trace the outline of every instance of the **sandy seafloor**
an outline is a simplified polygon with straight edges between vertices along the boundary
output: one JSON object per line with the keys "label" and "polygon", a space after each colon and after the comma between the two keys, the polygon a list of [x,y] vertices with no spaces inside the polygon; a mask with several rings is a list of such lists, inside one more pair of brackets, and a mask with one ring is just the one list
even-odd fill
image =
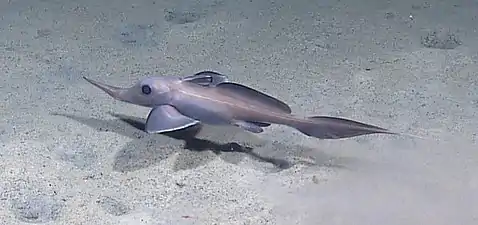
{"label": "sandy seafloor", "polygon": [[[159,0],[116,1],[94,0],[6,0],[0,2],[0,102],[0,221],[4,224],[274,224],[282,225],[303,224],[406,225],[417,224],[469,225],[478,224],[478,149],[476,144],[478,99],[478,33],[478,3],[474,1],[433,1],[329,0],[323,1],[251,0],[247,1],[217,0],[213,1]],[[261,134],[253,134],[234,128],[209,126],[168,135],[149,135],[141,131],[149,109],[116,101],[83,80],[82,76],[120,86],[129,86],[144,76],[189,75],[202,70],[214,70],[228,75],[231,80],[248,85],[286,101],[298,115],[328,115],[346,117],[425,137],[421,139],[400,136],[372,135],[342,140],[320,140],[308,137],[289,127],[273,125]]]}

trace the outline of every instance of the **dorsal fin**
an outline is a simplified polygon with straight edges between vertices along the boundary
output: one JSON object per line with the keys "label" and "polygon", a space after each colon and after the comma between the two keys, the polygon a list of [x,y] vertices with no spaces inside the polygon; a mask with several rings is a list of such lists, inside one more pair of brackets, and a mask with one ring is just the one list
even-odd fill
{"label": "dorsal fin", "polygon": [[224,82],[217,85],[217,88],[219,88],[231,91],[242,96],[246,98],[253,99],[257,101],[270,107],[272,107],[280,110],[286,113],[291,113],[292,111],[290,107],[285,103],[273,97],[266,94],[253,89],[244,85],[239,84],[230,82]]}
{"label": "dorsal fin", "polygon": [[185,82],[186,81],[194,83],[204,86],[206,86],[213,87],[220,83],[225,82],[226,82],[228,78],[224,75],[213,71],[202,71],[193,75],[182,78]]}

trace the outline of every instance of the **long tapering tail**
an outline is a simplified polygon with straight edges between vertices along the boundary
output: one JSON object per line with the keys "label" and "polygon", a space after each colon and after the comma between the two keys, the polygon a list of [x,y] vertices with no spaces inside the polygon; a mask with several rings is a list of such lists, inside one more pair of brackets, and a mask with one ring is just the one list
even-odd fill
{"label": "long tapering tail", "polygon": [[364,135],[381,133],[384,134],[400,134],[383,128],[376,126],[342,118],[323,116],[314,116],[308,118],[308,121],[299,123],[293,126],[298,130],[304,134],[309,136],[314,137],[321,139],[340,139],[347,138]]}

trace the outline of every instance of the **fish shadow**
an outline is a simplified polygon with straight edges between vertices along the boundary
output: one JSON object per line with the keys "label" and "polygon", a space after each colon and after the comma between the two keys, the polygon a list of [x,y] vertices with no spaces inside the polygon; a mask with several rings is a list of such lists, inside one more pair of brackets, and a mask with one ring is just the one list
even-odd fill
{"label": "fish shadow", "polygon": [[[210,133],[214,140],[234,139],[238,131],[227,127],[222,129],[229,129],[225,131],[216,131],[209,126],[205,127],[204,125],[200,124],[185,129],[159,134],[149,134],[144,131],[145,125],[145,119],[137,117],[114,113],[109,114],[117,119],[105,120],[93,118],[88,118],[74,115],[58,113],[51,113],[51,115],[62,116],[79,122],[95,129],[101,132],[113,132],[134,139],[117,152],[114,157],[113,168],[115,171],[124,172],[136,171],[156,164],[175,155],[179,155],[174,162],[174,171],[193,169],[206,164],[219,156],[223,161],[237,165],[247,156],[256,161],[263,163],[265,162],[273,165],[274,170],[279,171],[292,167],[293,163],[283,159],[265,156],[253,151],[255,147],[260,147],[261,144],[242,141],[242,143],[227,141],[213,141],[196,137],[201,133]],[[216,132],[223,134],[228,134],[229,138],[214,138]]]}

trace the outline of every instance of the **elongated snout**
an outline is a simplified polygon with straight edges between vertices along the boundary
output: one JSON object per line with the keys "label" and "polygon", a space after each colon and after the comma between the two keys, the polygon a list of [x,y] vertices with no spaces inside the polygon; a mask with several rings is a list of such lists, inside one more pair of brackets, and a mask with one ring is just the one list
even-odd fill
{"label": "elongated snout", "polygon": [[127,88],[116,87],[114,86],[109,85],[96,81],[90,79],[86,77],[82,77],[88,82],[102,90],[115,99],[120,100],[125,100],[121,98],[122,94],[127,91]]}
{"label": "elongated snout", "polygon": [[85,77],[82,77],[88,82],[102,90],[115,99],[121,101],[141,106],[148,107],[154,107],[160,105],[166,104],[170,99],[169,90],[167,86],[168,82],[164,81],[159,78],[146,78],[139,81],[135,84],[130,87],[125,88],[112,86],[101,82],[95,81]]}

